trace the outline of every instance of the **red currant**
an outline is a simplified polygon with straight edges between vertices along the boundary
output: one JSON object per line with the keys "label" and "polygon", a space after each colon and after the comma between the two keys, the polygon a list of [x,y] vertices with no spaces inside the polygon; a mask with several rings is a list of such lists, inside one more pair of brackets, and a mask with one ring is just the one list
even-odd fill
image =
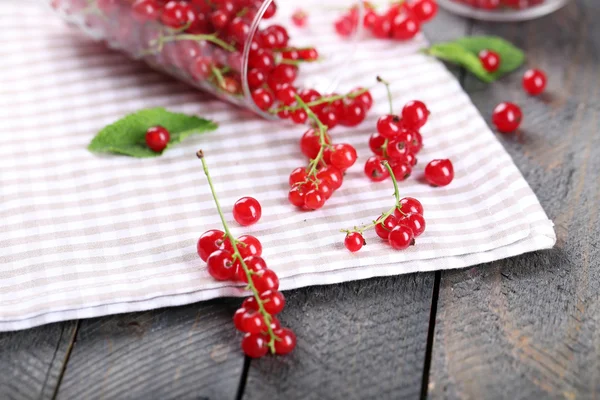
{"label": "red currant", "polygon": [[378,133],[376,132],[371,135],[369,141],[369,146],[371,150],[375,155],[382,156],[384,152],[385,138]]}
{"label": "red currant", "polygon": [[221,281],[230,280],[234,277],[236,273],[236,269],[232,257],[232,253],[228,251],[222,250],[217,250],[210,255],[207,260],[207,266],[209,274],[215,279]]}
{"label": "red currant", "polygon": [[402,111],[402,122],[404,126],[410,129],[417,130],[424,126],[428,119],[430,113],[426,106],[423,102],[416,100],[411,101],[405,105]]}
{"label": "red currant", "polygon": [[[276,317],[272,316],[271,317],[271,321],[270,326],[272,331],[275,331],[281,328],[281,326],[280,322]],[[268,329],[266,323],[265,326],[263,330],[264,333],[268,333]]]}
{"label": "red currant", "polygon": [[253,334],[247,333],[244,337],[241,344],[243,352],[248,356],[252,358],[260,358],[266,355],[268,351],[268,344],[265,336],[261,334]]}
{"label": "red currant", "polygon": [[268,110],[272,106],[274,102],[274,98],[272,93],[268,90],[263,88],[257,88],[252,93],[252,97],[254,102],[258,108],[264,111]]}
{"label": "red currant", "polygon": [[343,182],[343,173],[337,168],[333,166],[329,166],[320,170],[317,174],[317,178],[321,180],[326,181],[331,184],[331,186],[334,191],[339,189]]}
{"label": "red currant", "polygon": [[345,247],[351,252],[356,252],[360,250],[363,246],[365,243],[364,237],[358,232],[351,232],[346,235],[344,242]]}
{"label": "red currant", "polygon": [[[371,109],[373,105],[373,99],[371,94],[369,91],[365,91],[365,92],[355,97],[355,101],[362,103],[367,111]],[[364,90],[364,89],[360,87],[356,89],[352,92],[358,92]]]}
{"label": "red currant", "polygon": [[293,331],[285,328],[282,328],[275,331],[274,330],[274,334],[280,339],[275,342],[275,350],[276,354],[282,355],[289,354],[295,348],[297,339]]}
{"label": "red currant", "polygon": [[545,73],[538,69],[531,69],[526,71],[523,78],[523,87],[525,91],[531,95],[536,96],[540,94],[545,90],[547,82],[547,78]]}
{"label": "red currant", "polygon": [[412,171],[412,167],[408,164],[405,162],[396,162],[391,165],[394,176],[398,181],[402,181],[405,180],[411,175]]}
{"label": "red currant", "polygon": [[167,146],[170,139],[170,135],[169,131],[165,128],[161,126],[154,126],[147,130],[145,138],[147,146],[153,151],[158,153],[163,151]]}
{"label": "red currant", "polygon": [[414,0],[409,6],[412,12],[417,18],[421,22],[427,22],[434,18],[438,10],[438,6],[436,0]]}
{"label": "red currant", "polygon": [[316,189],[312,189],[305,193],[304,200],[304,207],[309,210],[316,210],[322,208],[325,203],[325,199],[323,195]]}
{"label": "red currant", "polygon": [[478,56],[485,70],[490,73],[496,72],[499,69],[501,61],[499,54],[493,51],[485,49],[480,52]]}
{"label": "red currant", "polygon": [[[300,147],[303,154],[310,159],[315,159],[319,152],[321,147],[319,131],[311,128],[304,133],[300,141]],[[325,134],[325,142],[330,145],[331,141],[329,135]]]}
{"label": "red currant", "polygon": [[131,12],[133,18],[139,22],[143,22],[150,21],[158,19],[160,12],[161,6],[157,0],[138,0],[132,5]]}
{"label": "red currant", "polygon": [[[256,272],[263,271],[267,269],[266,263],[262,257],[258,256],[251,256],[244,259],[244,263],[249,271]],[[238,269],[237,273],[238,275],[237,277],[240,282],[248,283],[246,272],[243,267]]]}
{"label": "red currant", "polygon": [[292,187],[289,192],[288,195],[288,199],[291,204],[297,207],[302,208],[304,207],[305,190],[303,186],[299,185],[295,185],[297,186]]}
{"label": "red currant", "polygon": [[257,311],[248,312],[243,315],[241,322],[242,330],[244,332],[255,334],[260,333],[263,329],[265,325],[265,322],[262,314]]}
{"label": "red currant", "polygon": [[406,160],[406,156],[409,151],[406,145],[406,143],[398,138],[399,139],[394,139],[389,141],[386,147],[387,156],[392,160],[397,161],[402,161]]}
{"label": "red currant", "polygon": [[291,116],[292,121],[297,124],[302,124],[306,122],[308,118],[308,115],[305,110],[301,109],[297,109],[299,110],[292,111]]}
{"label": "red currant", "polygon": [[279,289],[279,280],[275,272],[269,269],[265,269],[260,271],[256,274],[252,275],[252,280],[258,292],[261,293],[269,290],[273,290],[275,291]]}
{"label": "red currant", "polygon": [[360,101],[355,100],[345,105],[343,113],[343,117],[339,124],[349,127],[353,127],[358,125],[363,122],[366,117],[366,109],[364,104]]}
{"label": "red currant", "polygon": [[269,19],[273,17],[276,13],[277,9],[277,5],[276,2],[272,1],[268,6],[264,14],[263,15],[263,19]]}
{"label": "red currant", "polygon": [[242,258],[245,259],[249,257],[254,256],[260,257],[262,254],[262,245],[260,241],[255,237],[251,235],[243,235],[237,238],[238,243],[237,247],[239,252]]}
{"label": "red currant", "polygon": [[492,121],[500,133],[509,133],[513,132],[518,129],[521,123],[522,119],[522,112],[520,107],[513,103],[507,102],[503,102],[496,107],[493,112]]}
{"label": "red currant", "polygon": [[233,250],[229,241],[225,236],[224,232],[219,230],[209,230],[201,235],[197,243],[197,250],[198,254],[203,261],[207,261],[208,257],[214,252],[218,250],[226,250],[231,251]]}
{"label": "red currant", "polygon": [[351,167],[356,162],[357,158],[357,153],[354,147],[348,144],[337,144],[333,146],[331,156],[331,165],[337,168],[341,171],[344,171]]}
{"label": "red currant", "polygon": [[289,184],[291,188],[295,185],[306,181],[307,177],[307,173],[306,168],[302,167],[297,167],[299,168],[294,169],[290,175],[289,180]]}
{"label": "red currant", "polygon": [[276,90],[280,88],[285,83],[291,84],[297,77],[298,71],[298,67],[291,65],[283,64],[279,64],[272,70],[269,76],[268,83],[272,90]]}
{"label": "red currant", "polygon": [[385,180],[389,177],[389,172],[386,167],[382,163],[382,159],[378,156],[372,156],[366,161],[364,171],[366,175],[371,181],[378,182]]}
{"label": "red currant", "polygon": [[401,129],[400,120],[398,116],[392,115],[384,115],[378,119],[377,124],[377,130],[380,135],[385,138],[391,139],[399,134]]}
{"label": "red currant", "polygon": [[383,239],[387,240],[390,232],[398,225],[398,219],[394,215],[390,215],[384,220],[382,220],[382,217],[378,218],[375,226],[375,230],[378,236]]}
{"label": "red currant", "polygon": [[425,178],[431,185],[436,186],[445,186],[451,183],[454,178],[454,171],[453,166],[451,161],[447,159],[437,159],[432,161],[426,166],[425,171]]}
{"label": "red currant", "polygon": [[422,204],[416,199],[411,197],[405,197],[400,200],[400,208],[396,209],[394,213],[397,218],[401,219],[406,215],[410,213],[418,214],[423,215],[424,211]]}
{"label": "red currant", "polygon": [[410,213],[405,216],[399,219],[399,223],[408,226],[411,230],[415,238],[421,235],[425,231],[426,225],[424,217],[420,214],[414,213]]}
{"label": "red currant", "polygon": [[255,297],[253,296],[252,296],[245,298],[242,304],[242,308],[248,311],[248,312],[253,311],[258,311],[259,308],[258,303]]}
{"label": "red currant", "polygon": [[257,222],[260,218],[262,214],[262,210],[259,202],[255,199],[251,197],[243,197],[237,201],[234,205],[233,210],[233,214],[234,218],[240,225],[244,226],[248,226],[253,224]]}
{"label": "red currant", "polygon": [[300,59],[307,61],[314,61],[318,60],[319,56],[319,54],[315,48],[307,48],[305,49],[299,49],[298,51],[298,55]]}
{"label": "red currant", "polygon": [[248,79],[247,79],[249,87],[252,89],[256,89],[261,87],[266,83],[267,77],[267,76],[264,71],[260,69],[254,68],[255,69],[250,69],[248,72]]}
{"label": "red currant", "polygon": [[414,244],[414,236],[412,230],[408,226],[404,225],[398,225],[389,233],[388,242],[394,249],[398,250],[402,250],[407,249],[410,245]]}
{"label": "red currant", "polygon": [[179,29],[193,22],[196,17],[190,5],[185,1],[181,1],[171,0],[164,5],[160,19],[164,25],[174,29]]}
{"label": "red currant", "polygon": [[243,328],[242,322],[248,311],[245,307],[241,307],[234,313],[233,320],[235,328],[239,331],[243,332],[244,326]]}
{"label": "red currant", "polygon": [[305,27],[307,23],[307,14],[303,10],[299,9],[293,13],[291,18],[294,25],[298,27]]}
{"label": "red currant", "polygon": [[275,95],[277,99],[285,105],[289,106],[293,104],[296,100],[295,95],[296,97],[297,91],[295,87],[289,83],[285,83],[277,87],[275,91]]}
{"label": "red currant", "polygon": [[260,69],[264,71],[271,71],[275,66],[275,61],[274,56],[272,51],[264,48],[260,48],[255,52],[250,53],[248,60],[248,64],[249,68],[255,68]]}
{"label": "red currant", "polygon": [[333,194],[334,191],[331,183],[328,181],[323,180],[319,183],[318,188],[319,193],[324,197],[325,201],[329,199]]}
{"label": "red currant", "polygon": [[267,312],[272,315],[275,315],[279,313],[284,309],[285,303],[285,299],[281,292],[269,290],[260,294],[260,298],[264,301],[264,307]]}
{"label": "red currant", "polygon": [[414,38],[420,30],[420,23],[418,19],[411,14],[407,13],[400,13],[393,18],[391,22],[391,34],[394,39],[401,40],[408,40]]}

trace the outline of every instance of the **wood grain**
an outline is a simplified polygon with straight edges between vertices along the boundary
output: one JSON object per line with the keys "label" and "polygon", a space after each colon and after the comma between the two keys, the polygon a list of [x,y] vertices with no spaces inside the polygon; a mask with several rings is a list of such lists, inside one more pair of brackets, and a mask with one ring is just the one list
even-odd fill
{"label": "wood grain", "polygon": [[284,357],[268,357],[251,363],[244,399],[319,399],[414,398],[418,397],[421,383],[433,281],[433,273],[386,278],[379,278],[331,286],[315,287],[287,292],[287,307],[281,318],[283,324],[292,328],[298,336],[297,348],[291,355]]}
{"label": "wood grain", "polygon": [[515,101],[523,107],[525,118],[520,135],[499,137],[556,224],[558,243],[554,250],[526,255],[467,270],[442,272],[429,392],[431,398],[471,399],[596,398],[600,395],[600,220],[600,178],[600,26],[596,22],[600,16],[600,4],[594,0],[579,0],[554,15],[523,24],[473,24],[473,34],[498,34],[524,48],[528,56],[528,64],[548,71],[550,82],[548,92],[539,98],[528,98],[520,87],[521,74],[514,74],[489,87],[471,78],[466,79],[465,86],[479,110],[488,120],[495,105],[502,101]]}
{"label": "wood grain", "polygon": [[53,324],[19,332],[0,333],[0,385],[0,399],[51,399],[60,378],[66,354],[75,332],[76,322],[70,322]]}
{"label": "wood grain", "polygon": [[188,306],[112,316],[81,321],[79,332],[58,395],[59,399],[221,399],[233,399],[237,390],[244,359],[239,347],[240,339],[233,328],[231,318],[241,299],[221,299]]}

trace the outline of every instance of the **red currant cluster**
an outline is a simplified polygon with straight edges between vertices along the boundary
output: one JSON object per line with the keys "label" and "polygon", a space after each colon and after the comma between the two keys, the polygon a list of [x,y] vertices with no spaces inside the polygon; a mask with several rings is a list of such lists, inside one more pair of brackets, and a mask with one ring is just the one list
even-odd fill
{"label": "red currant cluster", "polygon": [[487,10],[498,10],[503,8],[518,9],[524,9],[536,6],[544,3],[545,0],[453,0],[456,2],[475,8]]}
{"label": "red currant cluster", "polygon": [[[364,14],[362,23],[364,27],[371,32],[374,37],[383,39],[404,40],[408,40],[414,38],[421,28],[421,24],[428,22],[436,15],[438,7],[436,0],[414,0],[407,2],[394,2],[385,12],[378,13],[374,6],[370,3],[366,1],[363,2]],[[334,27],[337,33],[343,37],[347,37],[353,34],[356,30],[359,23],[359,11],[357,7],[353,7],[347,12],[334,22]]]}
{"label": "red currant cluster", "polygon": [[[343,114],[345,100],[351,104],[359,104],[358,109],[363,110],[372,107],[372,99],[370,93],[362,88],[352,92],[345,97],[335,95],[321,100],[319,104],[312,102],[306,103],[301,97],[297,96],[300,109],[314,122],[315,126],[304,133],[300,141],[300,148],[303,154],[310,160],[307,167],[299,167],[292,171],[289,178],[290,190],[288,196],[290,203],[304,210],[314,210],[322,208],[325,203],[342,184],[344,172],[357,161],[357,153],[354,147],[349,144],[333,144],[327,130],[332,126],[322,121],[323,109],[328,107],[337,107],[335,103],[341,103],[341,109]],[[364,113],[361,113],[361,121],[354,119],[353,124],[359,124],[364,118]]]}
{"label": "red currant cluster", "polygon": [[[262,246],[259,240],[251,235],[244,235],[235,239],[229,230],[216,195],[203,153],[199,151],[198,156],[201,160],[224,230],[210,230],[201,235],[197,244],[197,252],[201,259],[206,262],[209,273],[215,280],[247,283],[247,290],[253,294],[244,300],[241,308],[237,310],[233,318],[235,327],[240,331],[245,333],[241,346],[245,354],[253,358],[259,358],[267,354],[269,350],[274,354],[286,354],[292,351],[296,344],[296,336],[290,329],[282,328],[275,315],[279,314],[285,306],[285,298],[279,291],[279,280],[276,273],[267,267],[266,263],[262,256]],[[254,198],[243,198],[234,205],[234,218],[242,225],[248,225],[256,222],[261,217],[260,205]]]}
{"label": "red currant cluster", "polygon": [[344,242],[346,248],[352,252],[358,252],[366,243],[363,235],[366,230],[374,228],[377,235],[383,240],[387,241],[395,250],[404,250],[415,243],[415,238],[421,235],[425,230],[426,224],[423,215],[423,207],[419,201],[410,197],[400,198],[397,182],[391,167],[388,161],[383,161],[382,166],[387,170],[393,181],[396,201],[392,208],[380,216],[370,224],[362,227],[344,231],[346,235]]}

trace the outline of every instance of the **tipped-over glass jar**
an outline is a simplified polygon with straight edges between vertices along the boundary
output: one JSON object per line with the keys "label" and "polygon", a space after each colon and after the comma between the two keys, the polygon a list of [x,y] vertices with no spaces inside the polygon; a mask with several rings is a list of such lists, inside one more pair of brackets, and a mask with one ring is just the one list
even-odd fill
{"label": "tipped-over glass jar", "polygon": [[[362,18],[362,1],[336,0],[321,4],[322,8],[313,12],[308,18],[314,18],[313,25],[323,29],[306,29],[295,12],[298,5],[287,1],[278,4],[270,0],[45,0],[68,21],[78,26],[95,39],[104,40],[110,47],[126,53],[133,58],[141,59],[156,69],[170,74],[196,87],[209,92],[227,101],[249,109],[266,118],[278,118],[272,110],[295,101],[296,89],[313,89],[323,94],[332,92],[347,71],[361,25],[340,44],[334,32],[334,20],[339,17],[340,9],[349,9],[358,21]],[[314,47],[316,43],[322,44],[321,48]],[[325,34],[328,42],[322,41]]]}
{"label": "tipped-over glass jar", "polygon": [[509,21],[522,21],[537,18],[553,12],[565,5],[570,0],[438,0],[439,4],[450,11],[463,16],[482,20],[511,22]]}

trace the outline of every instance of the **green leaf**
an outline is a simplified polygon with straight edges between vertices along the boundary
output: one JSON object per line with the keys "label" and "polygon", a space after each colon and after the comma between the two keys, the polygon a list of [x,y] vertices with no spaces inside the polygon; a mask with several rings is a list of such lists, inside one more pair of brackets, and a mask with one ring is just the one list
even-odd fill
{"label": "green leaf", "polygon": [[[491,83],[513,71],[520,67],[524,63],[525,55],[521,50],[502,38],[493,36],[472,36],[458,39],[454,41],[435,44],[428,48],[423,50],[424,53],[434,56],[445,61],[460,65],[466,69],[484,82]],[[490,73],[484,69],[478,57],[479,52],[486,49],[494,51],[499,54],[501,60],[499,70],[493,73]]]}
{"label": "green leaf", "polygon": [[89,150],[94,152],[115,153],[140,158],[157,157],[163,153],[156,153],[146,146],[145,139],[146,131],[152,126],[164,126],[170,133],[170,140],[166,149],[180,142],[190,135],[210,131],[217,129],[218,125],[212,121],[197,117],[179,113],[173,113],[161,108],[151,108],[142,110],[128,115],[112,124],[105,127],[97,134],[88,147]]}

